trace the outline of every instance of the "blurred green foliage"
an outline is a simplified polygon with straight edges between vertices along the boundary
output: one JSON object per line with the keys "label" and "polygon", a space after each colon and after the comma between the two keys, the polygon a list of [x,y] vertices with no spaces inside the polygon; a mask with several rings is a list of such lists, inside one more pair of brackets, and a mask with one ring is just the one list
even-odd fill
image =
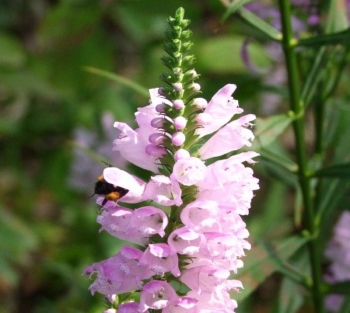
{"label": "blurred green foliage", "polygon": [[[252,62],[264,71],[259,74],[249,72],[241,59],[241,46],[246,36],[256,36],[254,30],[237,20],[219,24],[225,9],[219,1],[205,0],[188,1],[182,0],[165,1],[159,0],[1,0],[0,5],[0,245],[0,312],[75,312],[102,312],[102,295],[92,297],[87,289],[91,282],[81,275],[84,268],[117,252],[119,246],[114,238],[98,231],[94,199],[86,199],[93,192],[94,178],[83,180],[84,188],[73,187],[68,181],[80,178],[72,177],[75,168],[80,165],[75,153],[79,144],[74,136],[76,129],[83,129],[97,135],[96,142],[106,140],[102,119],[105,113],[109,113],[117,120],[132,123],[135,109],[148,103],[148,98],[128,86],[84,70],[84,67],[91,67],[114,73],[137,83],[147,89],[160,86],[159,74],[164,70],[159,58],[163,55],[161,47],[164,32],[167,27],[166,19],[181,5],[191,22],[197,66],[204,97],[208,99],[226,83],[236,83],[238,88],[234,95],[245,111],[261,116],[281,112],[281,106],[269,106],[262,96],[268,92],[278,96],[285,94],[284,88],[278,90],[272,82],[264,82],[263,73],[279,64],[263,48],[263,40],[255,41],[249,46]],[[262,181],[262,191],[256,196],[249,222],[252,239],[276,239],[292,232],[293,225],[289,215],[296,199],[290,197],[290,187],[294,182],[280,183],[283,172],[263,160],[255,167]],[[349,72],[338,87],[341,94],[336,105],[347,114],[329,109],[330,114],[336,115],[345,124],[349,123],[349,113],[344,101],[344,92],[349,97],[345,82]],[[259,289],[257,300],[242,306],[260,312],[275,301],[274,294],[269,296]],[[344,140],[340,128],[333,125],[333,132],[328,141],[340,142]],[[99,173],[103,167],[96,156],[87,171]],[[285,149],[277,144],[272,144],[273,150],[285,155]],[[287,117],[282,117],[283,122],[279,134],[291,123]],[[265,285],[268,291],[275,287],[275,279]],[[284,139],[287,151],[290,147],[287,133]],[[260,120],[263,129],[270,121]],[[101,159],[111,157],[102,154]],[[272,176],[280,179],[272,181]]]}

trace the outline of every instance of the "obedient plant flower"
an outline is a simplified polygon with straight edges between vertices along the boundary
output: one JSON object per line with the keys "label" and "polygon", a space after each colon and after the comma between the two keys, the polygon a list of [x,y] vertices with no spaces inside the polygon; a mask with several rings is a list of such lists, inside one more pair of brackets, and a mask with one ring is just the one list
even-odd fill
{"label": "obedient plant flower", "polygon": [[[85,269],[84,273],[90,276],[95,275],[95,280],[90,287],[92,293],[98,292],[104,294],[111,302],[111,312],[148,312],[161,311],[165,313],[196,313],[233,312],[237,306],[234,296],[244,286],[233,277],[243,265],[242,257],[250,246],[247,240],[249,233],[241,216],[249,213],[253,192],[259,188],[258,181],[246,163],[253,164],[257,153],[236,151],[246,146],[250,147],[254,136],[250,128],[255,117],[251,114],[240,116],[243,112],[232,95],[236,88],[235,84],[228,84],[219,90],[209,102],[199,96],[201,87],[196,81],[199,77],[193,67],[194,57],[188,53],[192,45],[188,40],[191,34],[186,28],[190,22],[184,18],[184,11],[180,7],[174,18],[169,18],[170,29],[166,33],[167,41],[162,48],[169,54],[161,59],[170,72],[160,75],[166,86],[150,90],[150,105],[139,109],[135,115],[138,127],[135,131],[125,123],[117,122],[113,125],[122,132],[114,142],[115,148],[131,163],[152,172],[147,182],[118,168],[109,167],[104,170],[103,176],[107,183],[129,190],[118,202],[108,201],[103,206],[97,219],[102,231],[106,231],[114,237],[131,242],[138,247],[125,246],[113,257],[93,264]],[[139,204],[134,209],[123,207],[123,203]],[[102,205],[104,198],[99,198],[97,202]]]}

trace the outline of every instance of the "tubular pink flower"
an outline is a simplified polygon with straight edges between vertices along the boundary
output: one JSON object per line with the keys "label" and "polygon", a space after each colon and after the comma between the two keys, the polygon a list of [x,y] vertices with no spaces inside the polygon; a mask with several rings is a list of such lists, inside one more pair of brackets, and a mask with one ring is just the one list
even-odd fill
{"label": "tubular pink flower", "polygon": [[151,157],[145,152],[145,148],[148,143],[148,136],[155,131],[152,127],[152,131],[147,131],[148,135],[147,137],[140,135],[144,133],[138,129],[135,131],[125,123],[117,122],[113,126],[117,128],[122,131],[118,138],[114,142],[114,146],[113,150],[119,151],[122,156],[130,162],[142,168],[155,172],[157,171],[157,166],[155,165],[156,159]]}
{"label": "tubular pink flower", "polygon": [[206,174],[206,167],[203,161],[197,158],[193,157],[181,159],[175,163],[171,177],[175,179],[182,184],[188,186],[194,185],[203,180]]}
{"label": "tubular pink flower", "polygon": [[183,203],[181,198],[182,192],[179,184],[176,180],[172,180],[168,177],[163,175],[156,175],[158,176],[151,177],[151,179],[145,188],[144,197],[148,199],[151,199],[157,203],[163,205],[171,206],[174,205],[179,206]]}
{"label": "tubular pink flower", "polygon": [[164,104],[172,106],[171,102],[160,95],[158,87],[154,89],[150,89],[151,104],[141,108],[135,113],[136,121],[139,127],[135,130],[134,130],[124,123],[118,122],[114,123],[114,127],[115,127],[122,131],[118,138],[114,142],[114,150],[120,151],[121,155],[130,162],[140,167],[156,173],[158,172],[158,166],[156,165],[158,157],[146,153],[146,147],[149,143],[148,139],[151,134],[154,133],[154,129],[151,124],[152,119],[159,117],[159,113],[155,109],[157,105]]}
{"label": "tubular pink flower", "polygon": [[199,252],[200,246],[202,246],[205,239],[201,233],[198,233],[186,227],[182,227],[175,230],[169,235],[168,242],[169,246],[175,251],[180,254],[187,255],[192,255]]}
{"label": "tubular pink flower", "polygon": [[234,100],[231,96],[236,89],[236,85],[232,84],[228,84],[219,90],[212,98],[203,112],[212,116],[213,122],[205,127],[196,130],[196,134],[202,137],[206,135],[210,134],[216,131],[229,122],[234,115],[242,113],[244,111],[238,107],[238,101]]}
{"label": "tubular pink flower", "polygon": [[[136,302],[127,302],[122,304],[121,303],[118,307],[118,309],[117,313],[138,313],[140,309],[140,304]],[[146,313],[150,311],[147,310],[146,311],[142,311]]]}
{"label": "tubular pink flower", "polygon": [[253,140],[254,138],[252,131],[246,128],[250,124],[248,123],[256,118],[254,114],[249,114],[238,119],[228,124],[222,128],[214,135],[200,148],[199,152],[201,159],[205,160],[210,158],[219,156],[241,148],[246,145],[247,146],[252,146],[249,140]]}
{"label": "tubular pink flower", "polygon": [[146,207],[141,207],[133,211],[130,221],[130,229],[128,234],[135,233],[135,236],[144,237],[150,237],[157,234],[162,237],[166,234],[164,231],[168,223],[168,219],[165,213],[161,209],[151,206],[144,206]]}
{"label": "tubular pink flower", "polygon": [[198,125],[200,126],[204,126],[209,125],[213,122],[213,118],[210,114],[204,113],[198,113],[195,119],[196,120]]}
{"label": "tubular pink flower", "polygon": [[114,167],[107,167],[103,172],[103,176],[106,181],[112,185],[121,187],[129,190],[128,192],[121,200],[126,203],[136,203],[140,202],[144,200],[143,195],[144,190],[146,185],[142,180],[124,171]]}
{"label": "tubular pink flower", "polygon": [[178,297],[172,286],[166,282],[162,281],[154,280],[145,285],[142,289],[140,299],[140,308],[142,313],[149,309],[159,310],[163,309],[172,304],[174,304],[178,301]]}
{"label": "tubular pink flower", "polygon": [[171,272],[175,277],[180,276],[180,271],[178,265],[178,257],[175,251],[172,250],[168,245],[163,243],[157,244],[149,244],[142,257],[140,260],[141,264],[147,265],[156,275],[163,275],[167,272]]}
{"label": "tubular pink flower", "polygon": [[85,273],[90,275],[95,272],[98,274],[96,279],[89,289],[94,293],[97,291],[102,294],[109,295],[116,293],[123,293],[132,291],[141,288],[141,280],[146,279],[152,276],[152,272],[144,265],[138,263],[143,254],[142,251],[130,246],[123,246],[119,253],[108,259],[94,264],[85,270]]}

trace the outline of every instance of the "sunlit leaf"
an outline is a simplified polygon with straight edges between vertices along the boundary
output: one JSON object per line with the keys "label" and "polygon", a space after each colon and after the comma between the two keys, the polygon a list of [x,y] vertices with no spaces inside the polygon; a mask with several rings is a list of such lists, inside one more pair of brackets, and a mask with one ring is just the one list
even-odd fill
{"label": "sunlit leaf", "polygon": [[245,4],[250,2],[253,0],[235,0],[230,3],[221,20],[223,22],[231,15],[235,13],[235,12]]}
{"label": "sunlit leaf", "polygon": [[282,34],[277,30],[269,24],[253,13],[248,10],[247,10],[243,8],[239,9],[239,14],[245,21],[253,26],[264,34],[272,39],[277,41],[282,40]]}

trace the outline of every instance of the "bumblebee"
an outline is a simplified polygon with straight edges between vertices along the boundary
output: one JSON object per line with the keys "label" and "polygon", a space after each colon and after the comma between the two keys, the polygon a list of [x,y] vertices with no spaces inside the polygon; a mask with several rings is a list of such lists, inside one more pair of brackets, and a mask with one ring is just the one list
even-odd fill
{"label": "bumblebee", "polygon": [[104,195],[105,197],[102,203],[102,206],[104,206],[108,200],[115,201],[121,198],[127,194],[130,191],[126,189],[118,186],[114,186],[113,184],[109,183],[104,179],[103,175],[100,175],[97,180],[95,184],[94,194],[100,195]]}

